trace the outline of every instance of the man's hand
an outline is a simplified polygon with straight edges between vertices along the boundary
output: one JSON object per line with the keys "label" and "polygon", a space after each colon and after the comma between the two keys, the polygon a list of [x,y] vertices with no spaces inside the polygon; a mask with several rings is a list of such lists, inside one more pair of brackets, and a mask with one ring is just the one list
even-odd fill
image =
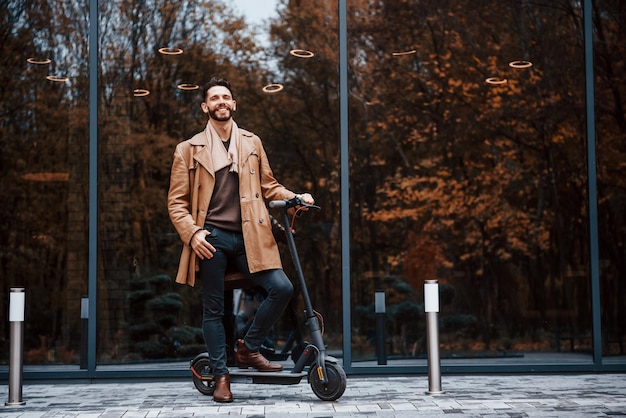
{"label": "man's hand", "polygon": [[302,202],[310,205],[313,205],[315,202],[311,194],[309,193],[305,193],[300,195],[300,200],[301,198]]}
{"label": "man's hand", "polygon": [[210,259],[213,257],[213,253],[217,251],[205,238],[210,235],[209,231],[202,229],[195,233],[192,237],[190,245],[198,257],[203,260],[204,258]]}

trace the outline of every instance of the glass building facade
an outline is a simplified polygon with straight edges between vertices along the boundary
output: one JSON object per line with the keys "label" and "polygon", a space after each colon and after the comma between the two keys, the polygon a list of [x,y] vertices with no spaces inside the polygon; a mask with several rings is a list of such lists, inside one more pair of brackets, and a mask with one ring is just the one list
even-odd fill
{"label": "glass building facade", "polygon": [[[265,0],[113,1],[9,0],[0,4],[0,146],[0,301],[6,308],[11,287],[25,288],[24,371],[25,379],[188,376],[188,360],[204,350],[201,329],[201,289],[173,283],[182,244],[168,218],[166,200],[174,146],[204,128],[206,118],[200,107],[202,85],[215,75],[230,79],[238,103],[237,124],[260,135],[277,178],[290,189],[311,192],[323,210],[296,219],[296,238],[314,307],[323,316],[326,344],[349,374],[424,373],[427,369],[423,282],[438,279],[441,363],[443,372],[626,371],[626,307],[626,81],[623,76],[626,57],[626,4],[620,1],[522,0],[435,1],[429,0]],[[282,319],[272,334],[272,342],[281,351],[293,330],[301,328],[302,301],[296,296],[290,308],[300,320]],[[8,308],[0,321],[0,379],[8,376],[9,348]],[[285,270],[294,275],[288,251],[283,248]],[[376,296],[384,302],[384,313],[375,307]]]}

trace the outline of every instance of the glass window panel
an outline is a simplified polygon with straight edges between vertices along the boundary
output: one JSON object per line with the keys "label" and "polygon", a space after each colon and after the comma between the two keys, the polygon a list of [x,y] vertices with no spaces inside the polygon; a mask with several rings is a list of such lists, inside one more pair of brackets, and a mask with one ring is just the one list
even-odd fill
{"label": "glass window panel", "polygon": [[[579,3],[565,0],[448,2],[348,0],[351,274],[351,324],[342,324],[340,214],[337,1],[237,0],[188,1],[176,4],[155,0],[148,2],[100,2],[98,142],[98,314],[97,359],[99,366],[160,361],[186,367],[186,360],[204,349],[201,332],[201,289],[173,284],[182,245],[167,216],[166,197],[174,145],[202,129],[207,121],[200,108],[200,86],[215,74],[232,80],[238,102],[237,123],[262,137],[277,179],[291,189],[311,192],[323,209],[295,220],[296,237],[314,306],[324,317],[325,340],[332,354],[341,356],[343,326],[350,326],[355,366],[377,363],[375,293],[382,289],[386,298],[386,353],[390,359],[425,365],[424,279],[439,279],[441,303],[440,323],[443,363],[448,364],[589,363],[592,346],[589,262],[582,15]],[[87,1],[70,5],[56,0],[9,1],[0,11],[3,38],[1,68],[0,117],[2,200],[0,298],[7,300],[10,286],[26,287],[25,364],[68,364],[79,367],[81,347],[80,298],[87,293],[88,135]],[[626,331],[621,322],[625,292],[620,276],[624,266],[622,185],[623,77],[622,3],[616,0],[594,2],[594,33],[603,363],[623,363]],[[281,351],[294,328],[289,312],[274,330],[273,341]],[[281,243],[285,271],[294,280],[295,273],[286,247]],[[0,347],[0,366],[8,363],[7,338]],[[291,308],[301,322],[303,305],[297,296]],[[8,322],[0,325],[8,336]]]}
{"label": "glass window panel", "polygon": [[386,292],[387,329],[385,348],[390,359],[424,359],[426,350],[423,305],[423,281],[438,278],[440,289],[440,338],[443,361],[522,362],[591,362],[591,332],[585,124],[584,76],[580,4],[567,1],[505,1],[451,2],[349,1],[351,195],[352,335],[353,360],[364,363],[377,359],[374,298],[377,288]]}
{"label": "glass window panel", "polygon": [[[337,97],[336,2],[321,2],[315,7],[266,0],[253,2],[213,1],[170,2],[158,0],[138,3],[103,2],[100,13],[101,49],[99,124],[99,220],[98,365],[153,361],[184,361],[205,350],[201,332],[202,307],[200,286],[193,288],[174,283],[182,243],[168,218],[166,202],[174,146],[205,128],[207,120],[200,106],[202,85],[215,75],[231,80],[238,105],[235,119],[239,126],[257,133],[262,138],[276,177],[287,187],[299,192],[310,191],[324,210],[297,218],[295,226],[301,258],[315,307],[324,315],[329,348],[341,348],[340,276],[338,226],[338,102]],[[293,326],[286,317],[274,331],[276,348],[281,350]],[[283,250],[283,263],[289,276],[296,278],[286,246]],[[292,49],[312,50],[315,58],[290,55]],[[302,311],[299,297],[293,302],[301,323]]]}
{"label": "glass window panel", "polygon": [[[0,46],[0,81],[3,87],[0,93],[0,141],[2,145],[0,169],[0,281],[0,300],[9,301],[9,287],[24,287],[26,295],[24,333],[24,361],[27,366],[38,364],[79,364],[81,348],[81,297],[87,293],[88,126],[87,101],[87,31],[85,2],[33,1],[5,1],[0,11],[2,42]],[[9,338],[3,338],[0,350],[0,363],[7,364],[9,355]],[[8,337],[8,320],[0,323],[1,334]]]}
{"label": "glass window panel", "polygon": [[624,202],[626,197],[624,184],[625,152],[624,141],[626,130],[624,103],[626,99],[626,81],[618,68],[623,68],[626,42],[622,28],[625,24],[624,3],[619,1],[598,1],[594,8],[594,22],[597,26],[594,48],[595,55],[594,66],[595,81],[598,178],[598,197],[601,295],[602,337],[603,363],[623,362],[626,354],[626,327],[624,327],[626,290],[623,279],[626,273],[625,254],[626,223]]}

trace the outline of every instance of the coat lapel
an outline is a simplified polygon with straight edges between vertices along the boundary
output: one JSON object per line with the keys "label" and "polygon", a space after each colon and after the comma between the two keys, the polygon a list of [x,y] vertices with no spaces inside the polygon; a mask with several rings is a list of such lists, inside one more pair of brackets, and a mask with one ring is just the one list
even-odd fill
{"label": "coat lapel", "polygon": [[212,159],[211,154],[211,143],[207,139],[206,130],[195,135],[189,140],[191,145],[201,147],[199,151],[194,154],[194,160],[204,167],[213,177],[214,175],[214,171]]}
{"label": "coat lapel", "polygon": [[256,153],[253,141],[250,140],[251,137],[249,133],[239,128],[239,151],[238,149],[239,157],[239,169],[241,174],[244,166],[247,162],[248,157],[252,154]]}

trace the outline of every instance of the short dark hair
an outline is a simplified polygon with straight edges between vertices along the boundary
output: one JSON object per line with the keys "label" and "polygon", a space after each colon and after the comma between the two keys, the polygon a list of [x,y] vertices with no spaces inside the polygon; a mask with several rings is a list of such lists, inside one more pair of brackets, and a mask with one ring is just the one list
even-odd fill
{"label": "short dark hair", "polygon": [[225,87],[229,90],[232,97],[234,98],[234,94],[230,82],[225,79],[217,77],[212,77],[204,86],[202,92],[202,97],[203,103],[207,98],[207,93],[209,89],[215,86],[221,86]]}

